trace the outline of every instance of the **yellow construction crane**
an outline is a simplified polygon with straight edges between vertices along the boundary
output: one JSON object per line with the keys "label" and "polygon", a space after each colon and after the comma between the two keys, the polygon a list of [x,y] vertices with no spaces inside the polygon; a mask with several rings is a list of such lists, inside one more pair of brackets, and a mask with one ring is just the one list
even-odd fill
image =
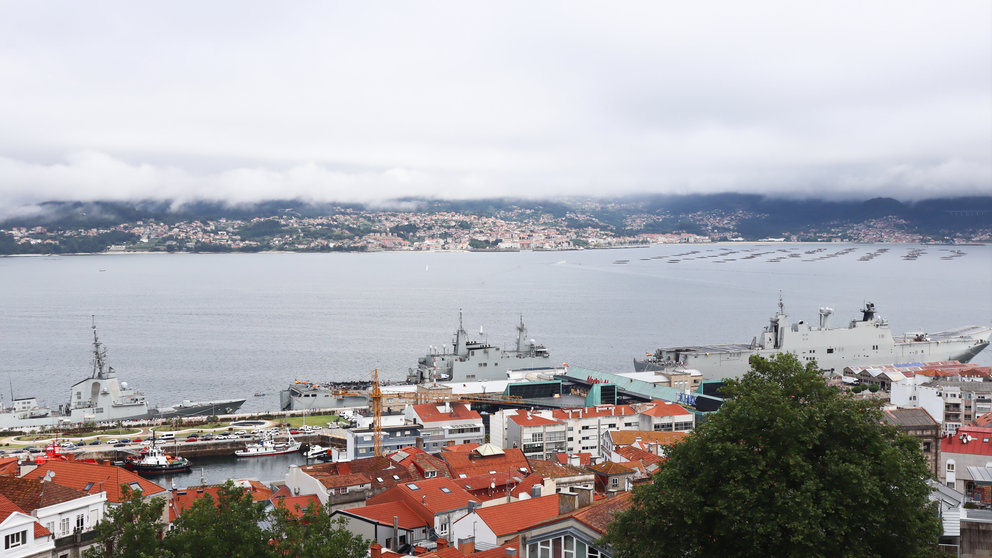
{"label": "yellow construction crane", "polygon": [[382,430],[381,426],[382,406],[382,395],[378,375],[378,370],[374,368],[370,392],[370,397],[373,416],[373,450],[374,456],[379,457],[383,456]]}

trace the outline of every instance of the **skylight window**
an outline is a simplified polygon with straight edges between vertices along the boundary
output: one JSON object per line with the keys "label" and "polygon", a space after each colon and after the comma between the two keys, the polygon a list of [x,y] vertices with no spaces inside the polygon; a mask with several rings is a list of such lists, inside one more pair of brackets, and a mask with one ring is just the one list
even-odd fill
{"label": "skylight window", "polygon": [[129,487],[133,490],[140,490],[141,488],[140,484],[136,481],[128,483]]}
{"label": "skylight window", "polygon": [[443,493],[448,494],[450,494],[452,491],[446,487],[441,487],[440,489]]}
{"label": "skylight window", "polygon": [[94,482],[88,482],[83,489],[84,492],[88,492],[94,485]]}
{"label": "skylight window", "polygon": [[419,490],[419,488],[416,484],[412,483],[410,483],[406,485],[410,490]]}
{"label": "skylight window", "polygon": [[395,480],[400,480],[400,477],[398,475],[394,474],[393,473],[392,478]]}

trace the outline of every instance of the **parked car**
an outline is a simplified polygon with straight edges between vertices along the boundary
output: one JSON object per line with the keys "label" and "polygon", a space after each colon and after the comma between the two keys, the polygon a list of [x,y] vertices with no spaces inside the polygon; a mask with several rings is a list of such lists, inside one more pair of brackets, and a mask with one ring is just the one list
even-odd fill
{"label": "parked car", "polygon": [[98,445],[102,443],[99,439],[96,439],[89,442],[88,445]]}
{"label": "parked car", "polygon": [[196,442],[200,440],[195,436],[188,436],[185,441],[188,442]]}

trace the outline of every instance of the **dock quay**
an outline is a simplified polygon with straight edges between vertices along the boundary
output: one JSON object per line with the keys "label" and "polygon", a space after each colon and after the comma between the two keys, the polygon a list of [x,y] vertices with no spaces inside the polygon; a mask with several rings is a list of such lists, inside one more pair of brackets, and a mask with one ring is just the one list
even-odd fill
{"label": "dock quay", "polygon": [[[174,442],[159,444],[168,453],[190,458],[222,456],[233,456],[235,451],[244,449],[246,444],[255,440],[251,438],[231,440],[211,440],[192,442]],[[141,449],[140,443],[122,448],[114,447],[102,447],[71,452],[79,459],[90,459],[115,461],[120,460],[129,455],[133,455]],[[305,444],[338,447],[344,448],[346,439],[343,432],[335,431],[331,433],[322,433],[300,434],[292,436],[297,440]]]}

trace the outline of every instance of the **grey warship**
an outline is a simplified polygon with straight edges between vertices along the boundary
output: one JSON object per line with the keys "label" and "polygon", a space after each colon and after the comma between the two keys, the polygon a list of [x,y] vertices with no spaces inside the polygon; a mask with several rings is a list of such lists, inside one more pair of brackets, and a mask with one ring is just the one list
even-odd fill
{"label": "grey warship", "polygon": [[94,322],[93,327],[93,368],[90,377],[78,382],[70,388],[70,401],[56,409],[41,406],[35,397],[13,399],[11,407],[0,408],[0,429],[24,429],[59,425],[74,426],[86,423],[94,423],[224,414],[235,413],[246,400],[242,399],[191,402],[187,401],[171,407],[149,408],[145,396],[118,379],[117,372],[107,364],[107,352],[99,340]]}
{"label": "grey warship", "polygon": [[729,344],[660,348],[644,360],[634,359],[635,371],[661,371],[682,367],[700,370],[707,379],[737,378],[749,370],[749,356],[756,355],[767,358],[783,352],[792,353],[804,362],[813,361],[826,372],[839,373],[847,366],[954,360],[966,363],[989,345],[992,328],[984,326],[968,326],[953,330],[934,333],[916,332],[904,334],[901,338],[894,338],[886,320],[878,315],[875,305],[868,301],[863,308],[861,319],[853,319],[847,327],[829,328],[829,318],[833,311],[829,308],[819,308],[819,326],[799,322],[790,324],[780,296],[777,312],[760,334],[749,344]]}
{"label": "grey warship", "polygon": [[527,329],[521,315],[517,330],[516,349],[504,350],[486,342],[470,340],[463,325],[462,312],[459,310],[459,324],[453,338],[451,352],[439,352],[432,347],[427,355],[419,358],[416,368],[410,368],[407,377],[407,383],[416,384],[433,381],[467,382],[505,379],[508,370],[546,369],[551,367],[549,353],[545,347],[527,338]]}

